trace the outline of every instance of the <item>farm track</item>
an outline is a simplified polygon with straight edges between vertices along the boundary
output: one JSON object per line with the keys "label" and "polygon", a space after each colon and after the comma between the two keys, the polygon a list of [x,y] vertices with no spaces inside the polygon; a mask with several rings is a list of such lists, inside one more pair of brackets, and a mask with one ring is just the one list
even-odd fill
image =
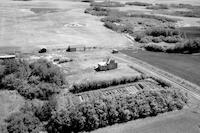
{"label": "farm track", "polygon": [[112,56],[115,58],[122,61],[127,63],[135,68],[140,70],[146,73],[154,76],[158,78],[160,78],[167,81],[171,83],[176,87],[186,91],[197,99],[200,100],[200,87],[195,84],[188,81],[172,74],[160,69],[149,64],[145,62],[130,56],[120,53]]}

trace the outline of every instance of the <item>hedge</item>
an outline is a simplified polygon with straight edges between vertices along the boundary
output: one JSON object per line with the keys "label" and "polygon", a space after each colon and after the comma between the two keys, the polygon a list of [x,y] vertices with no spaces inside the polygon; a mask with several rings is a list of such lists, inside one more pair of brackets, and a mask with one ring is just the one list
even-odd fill
{"label": "hedge", "polygon": [[90,81],[79,83],[74,83],[72,87],[71,87],[69,91],[73,93],[78,93],[88,91],[95,90],[103,88],[106,88],[112,86],[116,86],[122,84],[137,82],[137,81],[142,80],[146,78],[144,75],[140,75],[140,76],[127,77],[117,78],[119,79],[104,80],[94,81]]}
{"label": "hedge", "polygon": [[126,2],[125,5],[130,5],[143,6],[151,6],[153,4],[142,2]]}

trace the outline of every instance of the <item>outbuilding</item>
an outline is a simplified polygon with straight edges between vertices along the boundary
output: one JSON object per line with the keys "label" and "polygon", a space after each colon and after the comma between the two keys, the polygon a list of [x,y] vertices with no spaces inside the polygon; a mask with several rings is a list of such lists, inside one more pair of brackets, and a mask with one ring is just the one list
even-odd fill
{"label": "outbuilding", "polygon": [[73,46],[68,46],[67,50],[65,51],[70,52],[81,51],[85,51],[86,49],[87,48],[83,45],[71,45]]}

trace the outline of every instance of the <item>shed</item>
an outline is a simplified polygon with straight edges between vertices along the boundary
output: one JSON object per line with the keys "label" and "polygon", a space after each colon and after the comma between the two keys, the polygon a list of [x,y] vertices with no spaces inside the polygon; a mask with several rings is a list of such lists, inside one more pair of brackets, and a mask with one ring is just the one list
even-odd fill
{"label": "shed", "polygon": [[81,51],[85,51],[86,49],[87,48],[83,45],[71,45],[73,46],[68,46],[67,50],[65,51],[70,52]]}

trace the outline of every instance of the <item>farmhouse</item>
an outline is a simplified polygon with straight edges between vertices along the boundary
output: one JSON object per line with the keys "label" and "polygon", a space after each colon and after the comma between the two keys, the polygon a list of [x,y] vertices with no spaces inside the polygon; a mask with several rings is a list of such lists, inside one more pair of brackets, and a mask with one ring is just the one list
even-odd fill
{"label": "farmhouse", "polygon": [[107,61],[105,62],[99,62],[97,67],[94,69],[97,71],[105,71],[109,70],[116,69],[118,65],[115,61],[114,59],[107,59]]}

